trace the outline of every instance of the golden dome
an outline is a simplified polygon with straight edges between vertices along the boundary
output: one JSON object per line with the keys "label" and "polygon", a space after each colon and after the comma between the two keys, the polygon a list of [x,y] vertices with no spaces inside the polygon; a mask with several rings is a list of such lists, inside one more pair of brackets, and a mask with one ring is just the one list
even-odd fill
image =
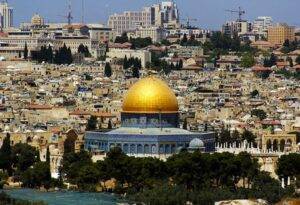
{"label": "golden dome", "polygon": [[173,91],[169,88],[167,84],[160,79],[151,76],[140,80],[133,85],[128,91],[124,99],[123,106],[123,112],[138,113],[160,113],[158,112],[167,113],[173,113],[178,112],[178,103],[175,95]]}

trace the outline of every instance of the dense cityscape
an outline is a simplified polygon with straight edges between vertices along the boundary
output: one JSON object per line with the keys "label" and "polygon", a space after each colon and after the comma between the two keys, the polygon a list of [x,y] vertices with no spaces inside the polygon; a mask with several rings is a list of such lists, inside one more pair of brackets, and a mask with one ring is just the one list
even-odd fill
{"label": "dense cityscape", "polygon": [[271,16],[259,16],[252,21],[245,19],[245,14],[250,11],[241,7],[224,10],[237,20],[228,20],[215,31],[197,26],[197,19],[189,16],[182,19],[181,10],[175,1],[164,1],[144,7],[136,11],[126,11],[109,15],[106,24],[85,22],[83,15],[80,22],[75,22],[72,1],[67,0],[65,22],[50,23],[40,13],[34,13],[27,21],[15,26],[13,5],[6,1],[0,2],[0,204],[49,205],[143,204],[148,205],[221,205],[225,204],[258,205],[276,204],[281,205],[300,205],[300,27],[282,22],[275,22]]}

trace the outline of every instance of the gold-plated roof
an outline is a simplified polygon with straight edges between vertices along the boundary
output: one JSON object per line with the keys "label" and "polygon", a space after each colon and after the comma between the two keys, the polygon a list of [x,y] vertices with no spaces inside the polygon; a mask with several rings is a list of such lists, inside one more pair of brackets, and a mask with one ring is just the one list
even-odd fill
{"label": "gold-plated roof", "polygon": [[133,85],[128,91],[124,99],[123,104],[123,112],[138,113],[173,113],[178,112],[178,103],[176,97],[174,93],[168,86],[165,82],[158,78],[152,76],[140,80]]}

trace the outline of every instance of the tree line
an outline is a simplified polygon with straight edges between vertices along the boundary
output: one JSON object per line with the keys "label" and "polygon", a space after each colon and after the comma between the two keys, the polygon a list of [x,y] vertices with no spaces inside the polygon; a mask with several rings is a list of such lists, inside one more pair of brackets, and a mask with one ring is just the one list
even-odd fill
{"label": "tree line", "polygon": [[[109,152],[104,160],[94,163],[91,158],[91,154],[83,150],[79,152],[75,153],[74,148],[65,150],[60,169],[60,180],[51,179],[50,166],[50,158],[49,149],[47,149],[46,162],[41,162],[39,158],[39,151],[27,144],[20,143],[10,147],[10,138],[9,133],[4,140],[0,152],[0,173],[1,180],[6,179],[9,175],[16,181],[21,181],[23,187],[33,188],[46,187],[44,188],[57,187],[63,187],[62,182],[68,182],[77,186],[79,190],[86,191],[96,191],[99,187],[104,191],[109,191],[104,182],[113,179],[115,180],[115,187],[112,191],[121,194],[127,193],[128,199],[137,202],[143,202],[147,204],[185,204],[185,202],[190,201],[194,204],[212,204],[218,200],[246,198],[260,198],[265,199],[271,203],[274,203],[287,196],[294,196],[294,184],[286,189],[281,189],[280,182],[270,177],[268,173],[260,172],[258,162],[247,153],[241,153],[237,155],[229,153],[201,153],[198,151],[191,153],[185,150],[169,158],[165,161],[155,158],[137,158],[128,156],[122,152],[120,148],[114,148]],[[300,177],[300,154],[291,154],[279,157],[277,174],[287,180],[287,176],[292,179]]]}
{"label": "tree line", "polygon": [[73,61],[72,53],[70,47],[68,49],[65,43],[62,47],[57,50],[56,49],[53,53],[52,47],[49,45],[48,47],[43,45],[39,51],[31,51],[31,59],[40,63],[43,62],[59,64],[71,64]]}
{"label": "tree line", "polygon": [[236,155],[228,153],[201,153],[197,151],[193,153],[183,151],[169,158],[165,161],[154,158],[137,158],[128,156],[122,152],[120,148],[113,148],[107,155],[104,160],[93,163],[91,159],[91,155],[86,151],[82,151],[78,153],[71,152],[64,155],[60,171],[63,178],[67,181],[78,186],[79,190],[85,190],[94,191],[100,187],[105,191],[109,191],[104,182],[108,180],[114,179],[115,183],[114,192],[120,194],[126,193],[129,199],[136,202],[143,202],[147,204],[185,204],[188,200],[195,204],[212,204],[217,200],[245,198],[263,198],[273,203],[278,201],[285,196],[291,196],[294,192],[293,188],[285,189],[281,189],[280,182],[270,177],[268,173],[259,171],[259,166],[257,160],[253,159],[250,154],[242,153]]}
{"label": "tree line", "polygon": [[47,158],[46,162],[41,162],[40,159],[39,151],[35,148],[27,144],[19,143],[11,147],[10,140],[10,136],[11,135],[7,134],[3,141],[2,147],[0,149],[0,181],[6,181],[8,177],[12,177],[12,181],[18,181],[22,182],[23,187],[33,188],[44,187],[47,189],[53,186],[57,186],[58,182],[51,178],[50,167],[50,154],[48,149],[47,154]]}
{"label": "tree line", "polygon": [[130,69],[131,67],[132,77],[137,78],[139,78],[140,74],[140,69],[142,68],[142,64],[140,59],[138,58],[130,57],[128,60],[126,55],[125,58],[123,60],[123,67],[126,71],[129,67]]}
{"label": "tree line", "polygon": [[82,54],[86,57],[91,57],[91,54],[87,46],[85,46],[82,44],[80,44],[78,48],[78,53]]}
{"label": "tree line", "polygon": [[169,63],[165,60],[161,60],[161,58],[167,55],[167,53],[157,54],[154,52],[152,52],[151,55],[151,64],[149,61],[146,65],[146,68],[152,68],[156,70],[157,71],[162,71],[166,74],[168,74],[172,71],[175,70],[179,70],[183,68],[183,60],[181,59],[174,64],[173,62],[171,63]]}
{"label": "tree line", "polygon": [[121,36],[117,36],[115,40],[115,43],[131,43],[131,49],[144,48],[148,46],[153,44],[152,39],[149,37],[143,38],[137,37],[139,38],[128,38],[127,34],[125,31]]}
{"label": "tree line", "polygon": [[241,133],[240,133],[236,130],[235,130],[232,132],[226,128],[222,128],[220,132],[218,133],[216,137],[216,141],[217,143],[226,144],[231,144],[236,143],[237,145],[243,143],[241,142],[247,141],[248,143],[252,143],[255,147],[256,145],[256,140],[255,142],[256,136],[252,132],[246,129]]}

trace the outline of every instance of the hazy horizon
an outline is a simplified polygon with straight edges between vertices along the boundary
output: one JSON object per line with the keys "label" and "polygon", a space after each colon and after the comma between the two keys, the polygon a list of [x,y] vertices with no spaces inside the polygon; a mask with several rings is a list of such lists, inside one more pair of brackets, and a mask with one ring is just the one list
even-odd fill
{"label": "hazy horizon", "polygon": [[[206,29],[219,29],[224,22],[228,20],[234,20],[237,18],[237,14],[232,14],[224,10],[228,9],[237,9],[240,5],[246,12],[244,19],[253,21],[258,16],[271,16],[275,22],[285,22],[296,27],[300,27],[299,17],[296,17],[300,4],[300,0],[287,0],[283,3],[282,0],[177,0],[176,2],[180,10],[181,19],[187,16],[198,19],[197,22],[193,22],[191,23]],[[34,13],[38,13],[44,17],[47,22],[66,22],[66,20],[63,16],[67,15],[67,0],[28,0],[24,1],[16,0],[8,0],[9,4],[14,8],[14,26],[18,26],[22,22],[29,22]],[[138,10],[145,6],[148,6],[154,3],[161,2],[157,0],[151,0],[147,1],[141,0],[85,0],[85,23],[102,23],[106,24],[108,16],[114,13],[119,13],[128,10]],[[80,22],[82,14],[81,10],[81,0],[72,0],[72,6],[74,19],[73,22]]]}

